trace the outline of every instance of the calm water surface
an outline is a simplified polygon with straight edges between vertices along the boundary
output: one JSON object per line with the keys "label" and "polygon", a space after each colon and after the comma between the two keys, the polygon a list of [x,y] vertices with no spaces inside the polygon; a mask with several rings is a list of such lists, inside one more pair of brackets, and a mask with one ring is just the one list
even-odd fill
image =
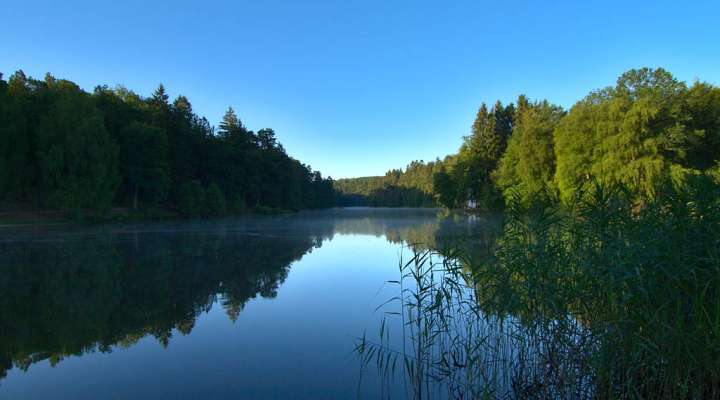
{"label": "calm water surface", "polygon": [[383,282],[398,278],[399,255],[409,254],[408,243],[438,248],[452,244],[479,246],[495,223],[492,219],[443,214],[436,210],[400,209],[332,209],[285,216],[72,228],[66,227],[0,228],[0,399],[192,399],[197,398],[294,399],[373,398],[377,398],[383,389],[375,374],[362,374],[353,347],[357,337],[377,327],[377,306],[392,295]]}

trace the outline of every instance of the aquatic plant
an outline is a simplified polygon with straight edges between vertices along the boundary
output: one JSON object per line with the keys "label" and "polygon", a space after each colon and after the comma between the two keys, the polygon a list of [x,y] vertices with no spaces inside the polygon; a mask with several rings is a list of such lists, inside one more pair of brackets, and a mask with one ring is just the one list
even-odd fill
{"label": "aquatic plant", "polygon": [[[363,335],[355,347],[365,369],[372,366],[384,375],[404,383],[409,398],[638,398],[718,398],[720,394],[720,195],[717,186],[701,175],[686,182],[682,189],[668,184],[656,189],[653,196],[643,198],[622,187],[590,183],[561,210],[547,194],[537,193],[531,203],[511,199],[501,233],[482,258],[453,250],[415,250],[410,260],[400,263],[400,280],[390,282],[398,286],[399,294],[384,305],[379,340]],[[401,328],[393,331],[387,327],[395,318],[400,320]]]}

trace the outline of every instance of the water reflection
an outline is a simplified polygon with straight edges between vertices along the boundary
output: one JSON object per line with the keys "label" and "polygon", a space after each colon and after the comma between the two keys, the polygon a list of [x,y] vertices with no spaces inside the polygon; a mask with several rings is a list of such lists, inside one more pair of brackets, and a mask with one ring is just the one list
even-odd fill
{"label": "water reflection", "polygon": [[[167,347],[175,335],[190,335],[199,316],[218,303],[231,322],[237,320],[247,303],[255,297],[274,298],[287,277],[292,264],[337,235],[371,235],[385,238],[392,243],[412,243],[440,249],[452,241],[487,241],[488,227],[496,223],[492,218],[469,222],[464,216],[444,215],[434,210],[409,210],[348,209],[303,213],[291,216],[233,219],[204,222],[165,223],[95,227],[91,228],[39,227],[28,229],[4,229],[0,234],[0,380],[13,368],[27,370],[40,361],[48,360],[53,366],[69,356],[112,351],[113,347],[130,348],[144,337],[151,336]],[[388,260],[388,267],[392,268],[397,260]]]}
{"label": "water reflection", "polygon": [[207,310],[218,297],[229,318],[235,321],[248,300],[256,296],[273,297],[287,275],[289,264],[319,244],[318,237],[258,237],[235,232],[220,232],[212,235],[189,232],[178,234],[156,233],[135,233],[130,240],[104,235],[81,236],[70,241],[15,243],[3,245],[0,290],[3,294],[0,304],[0,355],[2,376],[13,364],[26,370],[32,363],[48,358],[54,365],[66,356],[96,351],[106,351],[113,345],[130,346],[146,335],[152,335],[165,345],[171,340],[173,328],[182,334],[190,334],[199,314]]}

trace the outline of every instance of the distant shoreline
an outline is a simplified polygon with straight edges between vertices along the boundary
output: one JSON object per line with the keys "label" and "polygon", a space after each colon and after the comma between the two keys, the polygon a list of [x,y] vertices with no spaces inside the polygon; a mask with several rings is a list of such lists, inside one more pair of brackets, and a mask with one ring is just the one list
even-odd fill
{"label": "distant shoreline", "polygon": [[[115,207],[100,215],[94,210],[71,210],[67,211],[34,207],[24,204],[0,204],[0,229],[30,226],[77,224],[83,224],[136,222],[198,220],[206,220],[250,216],[266,216],[294,214],[303,212],[339,210],[401,210],[436,211],[447,210],[440,207],[407,207],[343,206],[314,209],[290,210],[261,207],[249,210],[243,213],[208,216],[187,217],[175,210],[161,208],[133,210],[126,207]],[[472,210],[459,210],[453,210],[472,214]]]}

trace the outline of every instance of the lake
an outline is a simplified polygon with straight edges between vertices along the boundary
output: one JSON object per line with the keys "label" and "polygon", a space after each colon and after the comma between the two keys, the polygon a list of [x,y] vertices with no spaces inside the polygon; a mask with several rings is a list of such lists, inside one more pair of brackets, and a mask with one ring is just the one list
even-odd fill
{"label": "lake", "polygon": [[433,248],[455,245],[481,248],[497,223],[491,218],[474,217],[428,209],[334,209],[268,217],[252,216],[228,219],[91,226],[4,227],[0,233],[0,399],[94,399],[103,398],[164,399],[223,398],[264,399],[317,399],[394,397],[402,389],[382,384],[377,374],[361,373],[360,362],[353,350],[359,336],[376,331],[381,312],[375,309],[395,293],[385,282],[398,279],[400,258],[413,254],[408,245]]}

